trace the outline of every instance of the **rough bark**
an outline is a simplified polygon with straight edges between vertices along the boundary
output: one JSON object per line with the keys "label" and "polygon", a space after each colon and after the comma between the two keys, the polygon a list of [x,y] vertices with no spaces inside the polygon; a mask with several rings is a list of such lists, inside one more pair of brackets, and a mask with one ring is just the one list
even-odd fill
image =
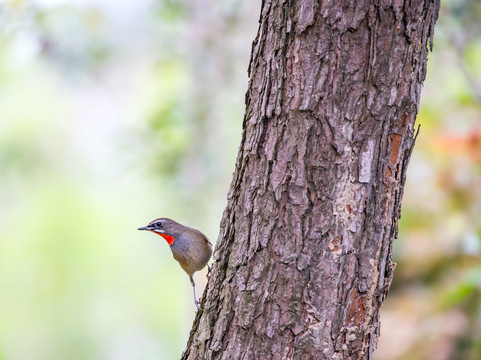
{"label": "rough bark", "polygon": [[425,79],[427,55],[439,9],[439,0],[347,1],[288,0],[284,1],[263,0],[259,30],[252,49],[242,142],[215,253],[215,264],[203,298],[203,310],[197,314],[183,359],[371,359],[379,334],[379,313],[393,276],[394,265],[391,260],[392,241],[396,238],[407,165],[414,145],[414,124],[417,113],[422,83]]}

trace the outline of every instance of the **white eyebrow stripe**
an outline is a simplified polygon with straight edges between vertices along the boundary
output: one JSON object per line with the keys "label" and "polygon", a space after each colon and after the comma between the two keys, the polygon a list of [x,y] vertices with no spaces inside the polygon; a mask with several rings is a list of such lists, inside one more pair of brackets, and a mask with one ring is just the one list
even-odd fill
{"label": "white eyebrow stripe", "polygon": [[158,219],[154,220],[147,225],[151,226],[149,225],[154,225],[158,223],[162,224],[163,221]]}

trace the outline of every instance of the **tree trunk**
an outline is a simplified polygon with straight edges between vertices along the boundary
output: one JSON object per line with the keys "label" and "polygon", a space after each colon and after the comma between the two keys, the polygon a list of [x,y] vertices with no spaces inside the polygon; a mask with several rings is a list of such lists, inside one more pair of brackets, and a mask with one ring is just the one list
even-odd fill
{"label": "tree trunk", "polygon": [[203,299],[203,311],[198,312],[183,359],[371,359],[379,334],[379,312],[391,282],[394,266],[391,260],[392,241],[396,238],[401,201],[407,166],[414,144],[414,124],[418,109],[421,87],[426,74],[427,42],[431,42],[439,8],[439,0],[350,1],[284,0],[263,0],[259,30],[253,45],[242,142],[215,253],[215,263]]}

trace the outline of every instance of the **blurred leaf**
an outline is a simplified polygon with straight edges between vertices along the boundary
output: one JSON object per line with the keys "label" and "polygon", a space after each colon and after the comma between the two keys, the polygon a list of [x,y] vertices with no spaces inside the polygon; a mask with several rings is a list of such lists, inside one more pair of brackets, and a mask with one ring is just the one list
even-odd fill
{"label": "blurred leaf", "polygon": [[167,179],[175,177],[184,156],[191,143],[191,123],[196,119],[190,119],[185,108],[185,99],[182,98],[182,90],[185,86],[186,74],[186,70],[183,64],[178,62],[171,61],[159,63],[156,69],[157,83],[158,85],[153,95],[153,101],[151,113],[148,116],[149,129],[146,146],[152,146],[156,149],[150,152],[152,168],[156,174],[167,174],[170,176],[161,176]]}
{"label": "blurred leaf", "polygon": [[474,302],[479,306],[479,302],[481,299],[481,266],[478,266],[466,272],[462,275],[462,279],[456,287],[446,293],[441,300],[441,307],[444,309],[449,309],[453,307],[458,305],[472,295],[478,299]]}
{"label": "blurred leaf", "polygon": [[413,231],[417,229],[424,229],[429,228],[436,223],[436,219],[424,209],[418,208],[408,208],[403,208],[401,217],[399,221],[399,225],[400,231]]}
{"label": "blurred leaf", "polygon": [[106,25],[107,20],[102,13],[94,8],[83,9],[78,7],[64,5],[46,10],[37,10],[35,18],[36,35],[41,46],[41,54],[46,57],[51,61],[57,64],[58,68],[68,72],[83,71],[90,71],[103,65],[108,60],[111,53],[111,45],[108,40],[105,33]]}
{"label": "blurred leaf", "polygon": [[461,283],[454,289],[446,295],[442,300],[441,307],[448,309],[453,307],[457,305],[471,294],[476,290],[476,285],[469,283]]}
{"label": "blurred leaf", "polygon": [[184,19],[188,13],[189,7],[181,1],[168,0],[164,0],[159,3],[161,4],[157,12],[158,17],[162,21],[169,21],[167,22],[178,21]]}
{"label": "blurred leaf", "polygon": [[456,155],[470,157],[474,161],[481,161],[481,131],[477,127],[472,129],[469,133],[464,136],[445,134],[438,136],[434,139],[434,144],[437,151],[444,155],[452,157]]}

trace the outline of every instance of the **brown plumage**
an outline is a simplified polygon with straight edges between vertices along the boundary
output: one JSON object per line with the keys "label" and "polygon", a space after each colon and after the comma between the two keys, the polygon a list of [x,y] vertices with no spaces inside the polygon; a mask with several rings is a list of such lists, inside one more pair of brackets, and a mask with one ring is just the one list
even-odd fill
{"label": "brown plumage", "polygon": [[212,245],[204,234],[198,230],[183,225],[167,218],[160,218],[154,220],[144,227],[139,228],[138,230],[147,230],[162,236],[170,246],[174,259],[178,261],[183,270],[187,273],[193,286],[195,305],[200,308],[195,292],[195,284],[193,278],[194,273],[202,269],[207,265],[210,271],[209,265],[207,264],[212,254]]}

